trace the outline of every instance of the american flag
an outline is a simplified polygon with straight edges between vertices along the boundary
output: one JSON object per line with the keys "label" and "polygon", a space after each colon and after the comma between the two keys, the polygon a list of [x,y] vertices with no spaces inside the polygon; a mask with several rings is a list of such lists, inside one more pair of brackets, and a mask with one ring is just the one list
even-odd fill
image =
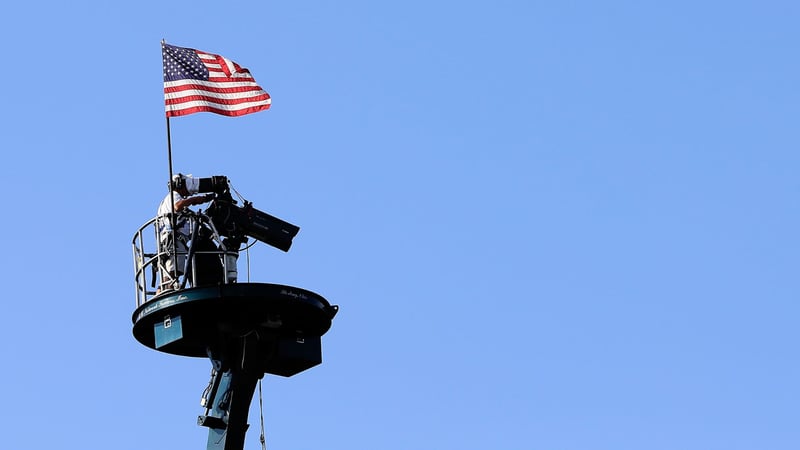
{"label": "american flag", "polygon": [[268,109],[271,104],[270,96],[255,81],[249,71],[227,58],[193,49],[174,46],[162,42],[165,107],[167,117],[181,116],[203,111],[229,116],[239,116]]}

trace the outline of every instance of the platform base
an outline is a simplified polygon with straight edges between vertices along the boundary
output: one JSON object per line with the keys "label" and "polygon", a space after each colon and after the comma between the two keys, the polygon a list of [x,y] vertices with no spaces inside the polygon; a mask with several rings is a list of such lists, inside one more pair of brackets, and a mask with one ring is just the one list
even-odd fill
{"label": "platform base", "polygon": [[320,364],[322,360],[321,337],[329,328],[339,308],[313,292],[290,286],[260,283],[239,283],[182,290],[158,296],[138,308],[133,315],[133,334],[140,343],[157,351],[189,357],[207,357],[212,361],[213,373],[209,391],[203,397],[207,413],[199,417],[198,424],[209,428],[207,450],[242,450],[244,443],[249,408],[256,384],[266,373],[288,377]]}

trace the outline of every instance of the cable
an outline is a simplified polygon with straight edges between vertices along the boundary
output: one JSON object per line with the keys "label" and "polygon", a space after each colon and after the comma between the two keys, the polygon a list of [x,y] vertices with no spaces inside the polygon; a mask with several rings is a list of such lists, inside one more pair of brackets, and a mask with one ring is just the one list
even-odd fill
{"label": "cable", "polygon": [[254,239],[249,243],[247,243],[245,247],[240,250],[240,251],[244,250],[248,250],[250,248],[258,242],[256,239]]}
{"label": "cable", "polygon": [[236,195],[242,203],[247,203],[247,200],[231,185],[230,187],[231,189]]}
{"label": "cable", "polygon": [[266,450],[265,431],[264,423],[263,408],[262,382],[259,378],[259,400],[260,412],[261,430],[260,439],[262,450]]}
{"label": "cable", "polygon": [[216,375],[216,371],[212,366],[211,373],[211,378],[207,386],[204,390],[201,395],[201,406],[206,407],[206,412],[211,408],[208,404],[208,397],[213,387],[214,376]]}
{"label": "cable", "polygon": [[[247,281],[249,284],[250,280],[250,254],[249,250],[250,246],[249,246],[245,248],[246,252],[247,270]],[[255,244],[255,239],[254,242]]]}

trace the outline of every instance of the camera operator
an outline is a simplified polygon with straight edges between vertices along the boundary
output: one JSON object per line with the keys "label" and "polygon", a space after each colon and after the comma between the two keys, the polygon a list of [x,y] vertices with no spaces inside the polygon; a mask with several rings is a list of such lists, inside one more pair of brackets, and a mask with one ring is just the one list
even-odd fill
{"label": "camera operator", "polygon": [[[190,195],[199,191],[199,180],[189,175],[176,174],[171,181],[171,196],[169,192],[158,207],[157,218],[157,228],[158,226],[161,281],[160,291],[177,289],[179,285],[178,279],[183,273],[186,262],[189,241],[191,234],[190,221],[186,215],[189,206],[197,205],[209,202],[215,197],[213,193],[202,195]],[[175,230],[173,234],[172,222],[169,217],[174,213]],[[174,248],[172,244],[173,236],[175,240]]]}

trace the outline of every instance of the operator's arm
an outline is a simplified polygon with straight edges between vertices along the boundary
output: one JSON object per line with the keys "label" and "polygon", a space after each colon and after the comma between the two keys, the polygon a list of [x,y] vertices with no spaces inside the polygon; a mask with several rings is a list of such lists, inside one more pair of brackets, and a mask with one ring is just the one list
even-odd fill
{"label": "operator's arm", "polygon": [[212,194],[208,194],[206,195],[196,196],[185,198],[180,199],[175,202],[175,211],[180,211],[184,208],[194,205],[205,203],[212,200],[215,196]]}

